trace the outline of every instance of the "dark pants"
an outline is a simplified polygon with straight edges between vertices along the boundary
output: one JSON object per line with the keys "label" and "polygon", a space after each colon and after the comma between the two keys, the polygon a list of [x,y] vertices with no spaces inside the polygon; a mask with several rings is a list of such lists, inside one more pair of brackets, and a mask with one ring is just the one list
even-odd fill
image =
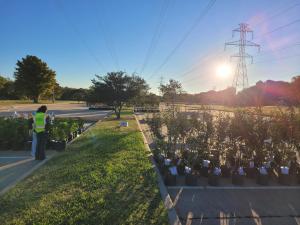
{"label": "dark pants", "polygon": [[47,136],[45,132],[39,132],[41,133],[37,133],[37,144],[35,158],[37,160],[44,160],[45,158],[45,150],[46,146]]}

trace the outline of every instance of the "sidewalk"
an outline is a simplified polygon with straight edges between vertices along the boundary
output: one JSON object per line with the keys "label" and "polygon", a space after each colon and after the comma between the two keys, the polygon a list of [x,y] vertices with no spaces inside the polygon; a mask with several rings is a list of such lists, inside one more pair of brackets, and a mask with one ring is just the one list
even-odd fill
{"label": "sidewalk", "polygon": [[29,151],[0,151],[0,195],[4,193],[18,182],[26,177],[43,164],[55,155],[57,151],[46,151],[46,156],[47,156],[46,160],[42,161],[37,161],[32,158]]}

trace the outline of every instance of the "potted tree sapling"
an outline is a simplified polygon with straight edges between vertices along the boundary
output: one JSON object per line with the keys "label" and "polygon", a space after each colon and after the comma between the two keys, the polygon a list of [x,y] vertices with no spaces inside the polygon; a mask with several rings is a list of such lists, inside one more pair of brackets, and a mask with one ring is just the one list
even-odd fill
{"label": "potted tree sapling", "polygon": [[213,167],[210,171],[208,179],[208,184],[212,186],[218,186],[220,182],[221,172],[221,168],[217,165]]}
{"label": "potted tree sapling", "polygon": [[271,134],[273,143],[273,147],[275,152],[274,161],[275,161],[279,178],[279,183],[286,185],[290,185],[292,182],[292,177],[289,173],[290,170],[289,165],[293,159],[295,155],[297,150],[297,146],[299,145],[298,134],[298,125],[296,125],[297,121],[297,117],[293,108],[289,108],[288,110],[284,112],[280,109],[272,118],[272,125]]}
{"label": "potted tree sapling", "polygon": [[198,183],[198,177],[196,172],[197,171],[193,169],[195,165],[197,162],[197,152],[193,151],[195,152],[189,152],[189,154],[187,156],[187,166],[185,166],[185,184],[189,186],[196,186]]}
{"label": "potted tree sapling", "polygon": [[244,183],[244,179],[246,174],[242,165],[241,160],[242,153],[241,150],[242,143],[240,143],[239,139],[237,139],[235,144],[233,147],[235,154],[235,158],[234,169],[232,173],[232,183],[235,185],[243,185]]}
{"label": "potted tree sapling", "polygon": [[258,170],[257,181],[258,184],[263,185],[268,185],[269,183],[269,178],[267,168],[265,166],[261,166]]}

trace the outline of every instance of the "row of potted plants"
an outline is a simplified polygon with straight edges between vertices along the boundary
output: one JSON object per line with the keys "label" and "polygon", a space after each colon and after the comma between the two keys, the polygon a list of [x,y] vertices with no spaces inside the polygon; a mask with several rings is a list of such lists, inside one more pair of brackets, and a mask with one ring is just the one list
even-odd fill
{"label": "row of potted plants", "polygon": [[[178,166],[175,162],[178,161],[182,164],[184,161],[184,167],[190,168],[190,172],[187,176],[188,181],[194,175],[200,175],[208,176],[211,184],[218,184],[218,179],[220,176],[231,177],[234,184],[242,184],[245,176],[256,178],[258,183],[263,184],[267,184],[270,176],[279,177],[280,182],[284,184],[290,184],[293,176],[300,176],[299,165],[297,161],[297,155],[300,149],[300,114],[292,108],[284,112],[282,111],[274,112],[273,117],[265,117],[260,109],[256,109],[256,113],[250,113],[246,110],[238,110],[231,114],[227,113],[220,113],[216,114],[205,109],[200,113],[179,113],[172,111],[168,111],[161,114],[154,114],[151,118],[147,118],[147,122],[149,126],[154,139],[155,146],[153,150],[154,155],[163,170],[163,175],[174,180],[171,173],[160,159],[169,159],[173,162],[171,167]],[[204,160],[208,160],[210,166],[203,166]]]}
{"label": "row of potted plants", "polygon": [[48,146],[46,147],[53,149],[58,150],[60,151],[65,149],[66,147],[67,142],[70,142],[84,131],[84,121],[79,119],[70,119],[56,118],[51,124],[49,131]]}
{"label": "row of potted plants", "polygon": [[[28,143],[30,144],[31,139],[31,135],[29,131],[29,122],[28,118],[18,117],[19,118],[5,117],[0,117],[0,150],[18,150],[26,148],[29,148]],[[70,119],[56,118],[54,121],[53,119],[47,128],[49,135],[49,139],[48,148],[52,148],[60,150],[65,148],[67,142],[73,139],[84,130],[84,121],[79,119]]]}

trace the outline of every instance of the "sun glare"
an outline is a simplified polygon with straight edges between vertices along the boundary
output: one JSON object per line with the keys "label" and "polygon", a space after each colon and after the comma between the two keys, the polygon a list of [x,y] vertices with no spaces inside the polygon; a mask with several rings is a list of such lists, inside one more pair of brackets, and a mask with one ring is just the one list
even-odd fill
{"label": "sun glare", "polygon": [[222,78],[226,78],[230,76],[232,72],[232,69],[230,65],[228,64],[220,64],[222,65],[218,65],[216,69],[216,73],[218,77]]}

